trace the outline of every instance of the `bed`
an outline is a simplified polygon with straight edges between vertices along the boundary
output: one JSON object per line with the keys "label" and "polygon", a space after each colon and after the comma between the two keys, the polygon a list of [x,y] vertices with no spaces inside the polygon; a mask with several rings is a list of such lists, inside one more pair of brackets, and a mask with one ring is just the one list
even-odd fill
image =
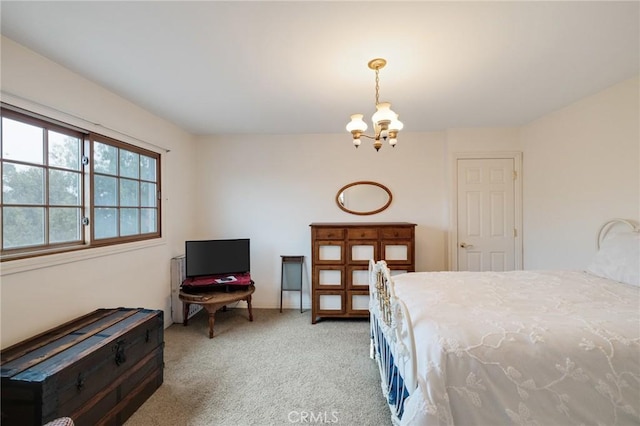
{"label": "bed", "polygon": [[370,261],[371,356],[376,360],[380,371],[382,391],[389,405],[393,424],[400,425],[597,425],[640,425],[640,302],[639,229],[632,221],[617,219],[604,223],[598,234],[598,252],[586,271],[436,272],[415,272],[392,276],[384,261]]}

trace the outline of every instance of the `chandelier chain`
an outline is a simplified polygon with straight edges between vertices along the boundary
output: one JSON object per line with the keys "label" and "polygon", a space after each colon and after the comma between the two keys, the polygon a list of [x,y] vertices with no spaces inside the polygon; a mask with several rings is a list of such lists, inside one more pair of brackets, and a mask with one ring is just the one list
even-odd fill
{"label": "chandelier chain", "polygon": [[376,86],[375,93],[376,91],[375,98],[375,105],[378,105],[379,103],[379,70],[377,67],[375,70],[375,78]]}

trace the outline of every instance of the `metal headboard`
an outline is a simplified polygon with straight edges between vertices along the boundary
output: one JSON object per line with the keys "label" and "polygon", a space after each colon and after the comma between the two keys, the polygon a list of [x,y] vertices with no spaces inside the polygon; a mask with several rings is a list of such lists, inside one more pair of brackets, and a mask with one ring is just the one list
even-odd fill
{"label": "metal headboard", "polygon": [[610,229],[614,226],[619,224],[623,224],[627,226],[631,229],[631,232],[640,232],[640,226],[633,221],[625,219],[618,218],[614,218],[604,223],[599,230],[597,236],[597,248],[599,249],[602,243]]}

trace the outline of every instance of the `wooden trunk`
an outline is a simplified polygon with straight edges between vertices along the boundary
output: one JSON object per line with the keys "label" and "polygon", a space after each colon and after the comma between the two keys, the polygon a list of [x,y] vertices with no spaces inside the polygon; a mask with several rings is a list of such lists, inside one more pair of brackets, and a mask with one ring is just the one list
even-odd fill
{"label": "wooden trunk", "polygon": [[65,416],[72,418],[76,426],[89,425],[122,425],[163,382],[163,349],[164,343],[163,312],[155,310],[118,308],[114,309],[100,309],[3,350],[0,354],[1,380],[1,422],[3,426],[18,425],[22,426],[35,425],[39,426],[54,419]]}

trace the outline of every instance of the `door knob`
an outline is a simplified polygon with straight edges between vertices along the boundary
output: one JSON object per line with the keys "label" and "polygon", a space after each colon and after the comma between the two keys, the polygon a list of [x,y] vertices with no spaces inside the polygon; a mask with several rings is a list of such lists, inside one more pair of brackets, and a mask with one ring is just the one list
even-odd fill
{"label": "door knob", "polygon": [[460,247],[463,248],[470,248],[474,246],[472,244],[468,244],[464,242],[462,242],[461,244],[460,242]]}

